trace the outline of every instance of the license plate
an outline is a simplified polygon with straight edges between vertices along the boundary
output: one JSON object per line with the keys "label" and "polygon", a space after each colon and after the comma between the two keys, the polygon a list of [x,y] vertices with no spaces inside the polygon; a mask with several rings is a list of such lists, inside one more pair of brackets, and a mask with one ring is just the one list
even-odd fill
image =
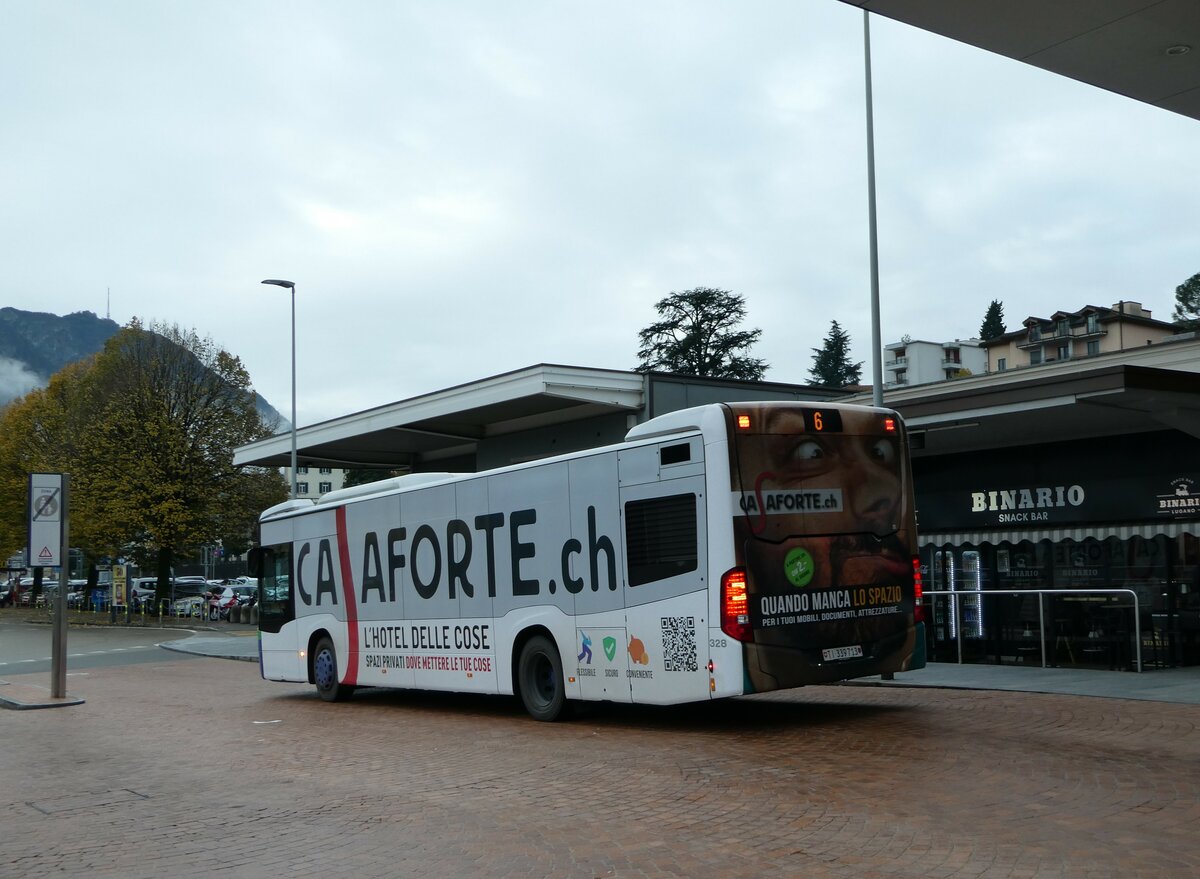
{"label": "license plate", "polygon": [[830,661],[864,657],[861,645],[854,645],[845,647],[831,648],[822,650],[822,656],[824,661]]}

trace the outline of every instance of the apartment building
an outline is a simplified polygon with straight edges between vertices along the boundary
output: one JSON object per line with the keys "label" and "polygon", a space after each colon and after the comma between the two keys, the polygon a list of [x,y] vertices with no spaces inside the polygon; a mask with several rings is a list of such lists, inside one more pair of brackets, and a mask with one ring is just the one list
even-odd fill
{"label": "apartment building", "polygon": [[1176,334],[1179,330],[1171,323],[1153,319],[1150,310],[1144,308],[1140,302],[1122,301],[1109,308],[1089,305],[1075,312],[1059,311],[1047,318],[1029,317],[1024,321],[1021,329],[983,342],[989,372],[1002,372],[1011,369],[1059,361],[1076,360],[1153,344]]}
{"label": "apartment building", "polygon": [[978,339],[960,340],[944,343],[906,339],[885,345],[884,371],[885,387],[895,387],[922,384],[987,372],[987,354]]}
{"label": "apartment building", "polygon": [[[309,497],[318,498],[325,494],[343,487],[346,473],[345,469],[330,467],[315,467],[300,465],[297,469],[297,495],[301,497]],[[281,471],[286,481],[291,485],[291,473],[289,467],[282,467]]]}

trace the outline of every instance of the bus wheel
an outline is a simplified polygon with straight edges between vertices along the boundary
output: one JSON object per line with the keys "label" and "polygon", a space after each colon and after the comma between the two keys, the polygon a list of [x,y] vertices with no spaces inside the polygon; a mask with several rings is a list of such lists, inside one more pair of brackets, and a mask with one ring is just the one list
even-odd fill
{"label": "bus wheel", "polygon": [[541,721],[555,721],[564,716],[565,698],[563,672],[560,655],[553,642],[542,636],[534,636],[524,646],[519,657],[517,680],[520,695],[525,708],[534,719]]}
{"label": "bus wheel", "polygon": [[323,637],[317,643],[313,656],[313,676],[318,693],[323,700],[331,702],[347,700],[354,693],[354,687],[341,684],[334,645],[329,637]]}

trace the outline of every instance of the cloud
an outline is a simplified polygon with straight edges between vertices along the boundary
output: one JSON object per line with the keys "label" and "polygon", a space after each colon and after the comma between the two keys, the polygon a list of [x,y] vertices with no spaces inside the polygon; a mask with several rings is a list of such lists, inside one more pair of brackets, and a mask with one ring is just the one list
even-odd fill
{"label": "cloud", "polygon": [[[833,318],[851,334],[854,360],[871,361],[861,12],[842,2],[771,0],[743,7],[715,1],[611,4],[289,4],[187,1],[160,5],[14,5],[0,35],[0,75],[22,83],[0,118],[6,208],[0,218],[6,304],[31,310],[104,312],[107,288],[119,323],[136,314],[194,327],[243,358],[259,391],[278,407],[290,398],[289,302],[258,280],[278,276],[296,281],[300,425],[542,361],[623,368],[635,363],[636,335],[668,292],[706,284],[743,293],[773,380],[802,382]],[[1188,120],[877,17],[872,19],[883,341],[904,335],[950,339],[975,333],[992,298],[1012,316],[1134,298],[1167,315],[1174,286],[1200,269],[1192,207],[1200,198],[1200,129]]]}
{"label": "cloud", "polygon": [[23,396],[36,388],[42,387],[46,384],[47,379],[29,370],[24,363],[5,357],[0,357],[0,405],[6,404],[12,400]]}

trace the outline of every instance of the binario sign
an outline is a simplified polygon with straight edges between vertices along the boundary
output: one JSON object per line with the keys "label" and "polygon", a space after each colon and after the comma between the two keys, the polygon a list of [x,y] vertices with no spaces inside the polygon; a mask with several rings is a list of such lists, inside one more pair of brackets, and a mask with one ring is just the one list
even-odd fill
{"label": "binario sign", "polygon": [[1001,528],[1024,529],[1098,524],[1200,520],[1200,464],[1200,439],[1174,431],[1158,431],[1144,434],[996,449],[983,454],[969,453],[913,459],[914,486],[922,531]]}
{"label": "binario sign", "polygon": [[1086,499],[1086,492],[1082,485],[1075,484],[1068,486],[1042,486],[974,491],[970,493],[972,514],[997,514],[995,521],[1002,524],[1019,523],[1050,522],[1052,510],[1073,507],[1081,507]]}

